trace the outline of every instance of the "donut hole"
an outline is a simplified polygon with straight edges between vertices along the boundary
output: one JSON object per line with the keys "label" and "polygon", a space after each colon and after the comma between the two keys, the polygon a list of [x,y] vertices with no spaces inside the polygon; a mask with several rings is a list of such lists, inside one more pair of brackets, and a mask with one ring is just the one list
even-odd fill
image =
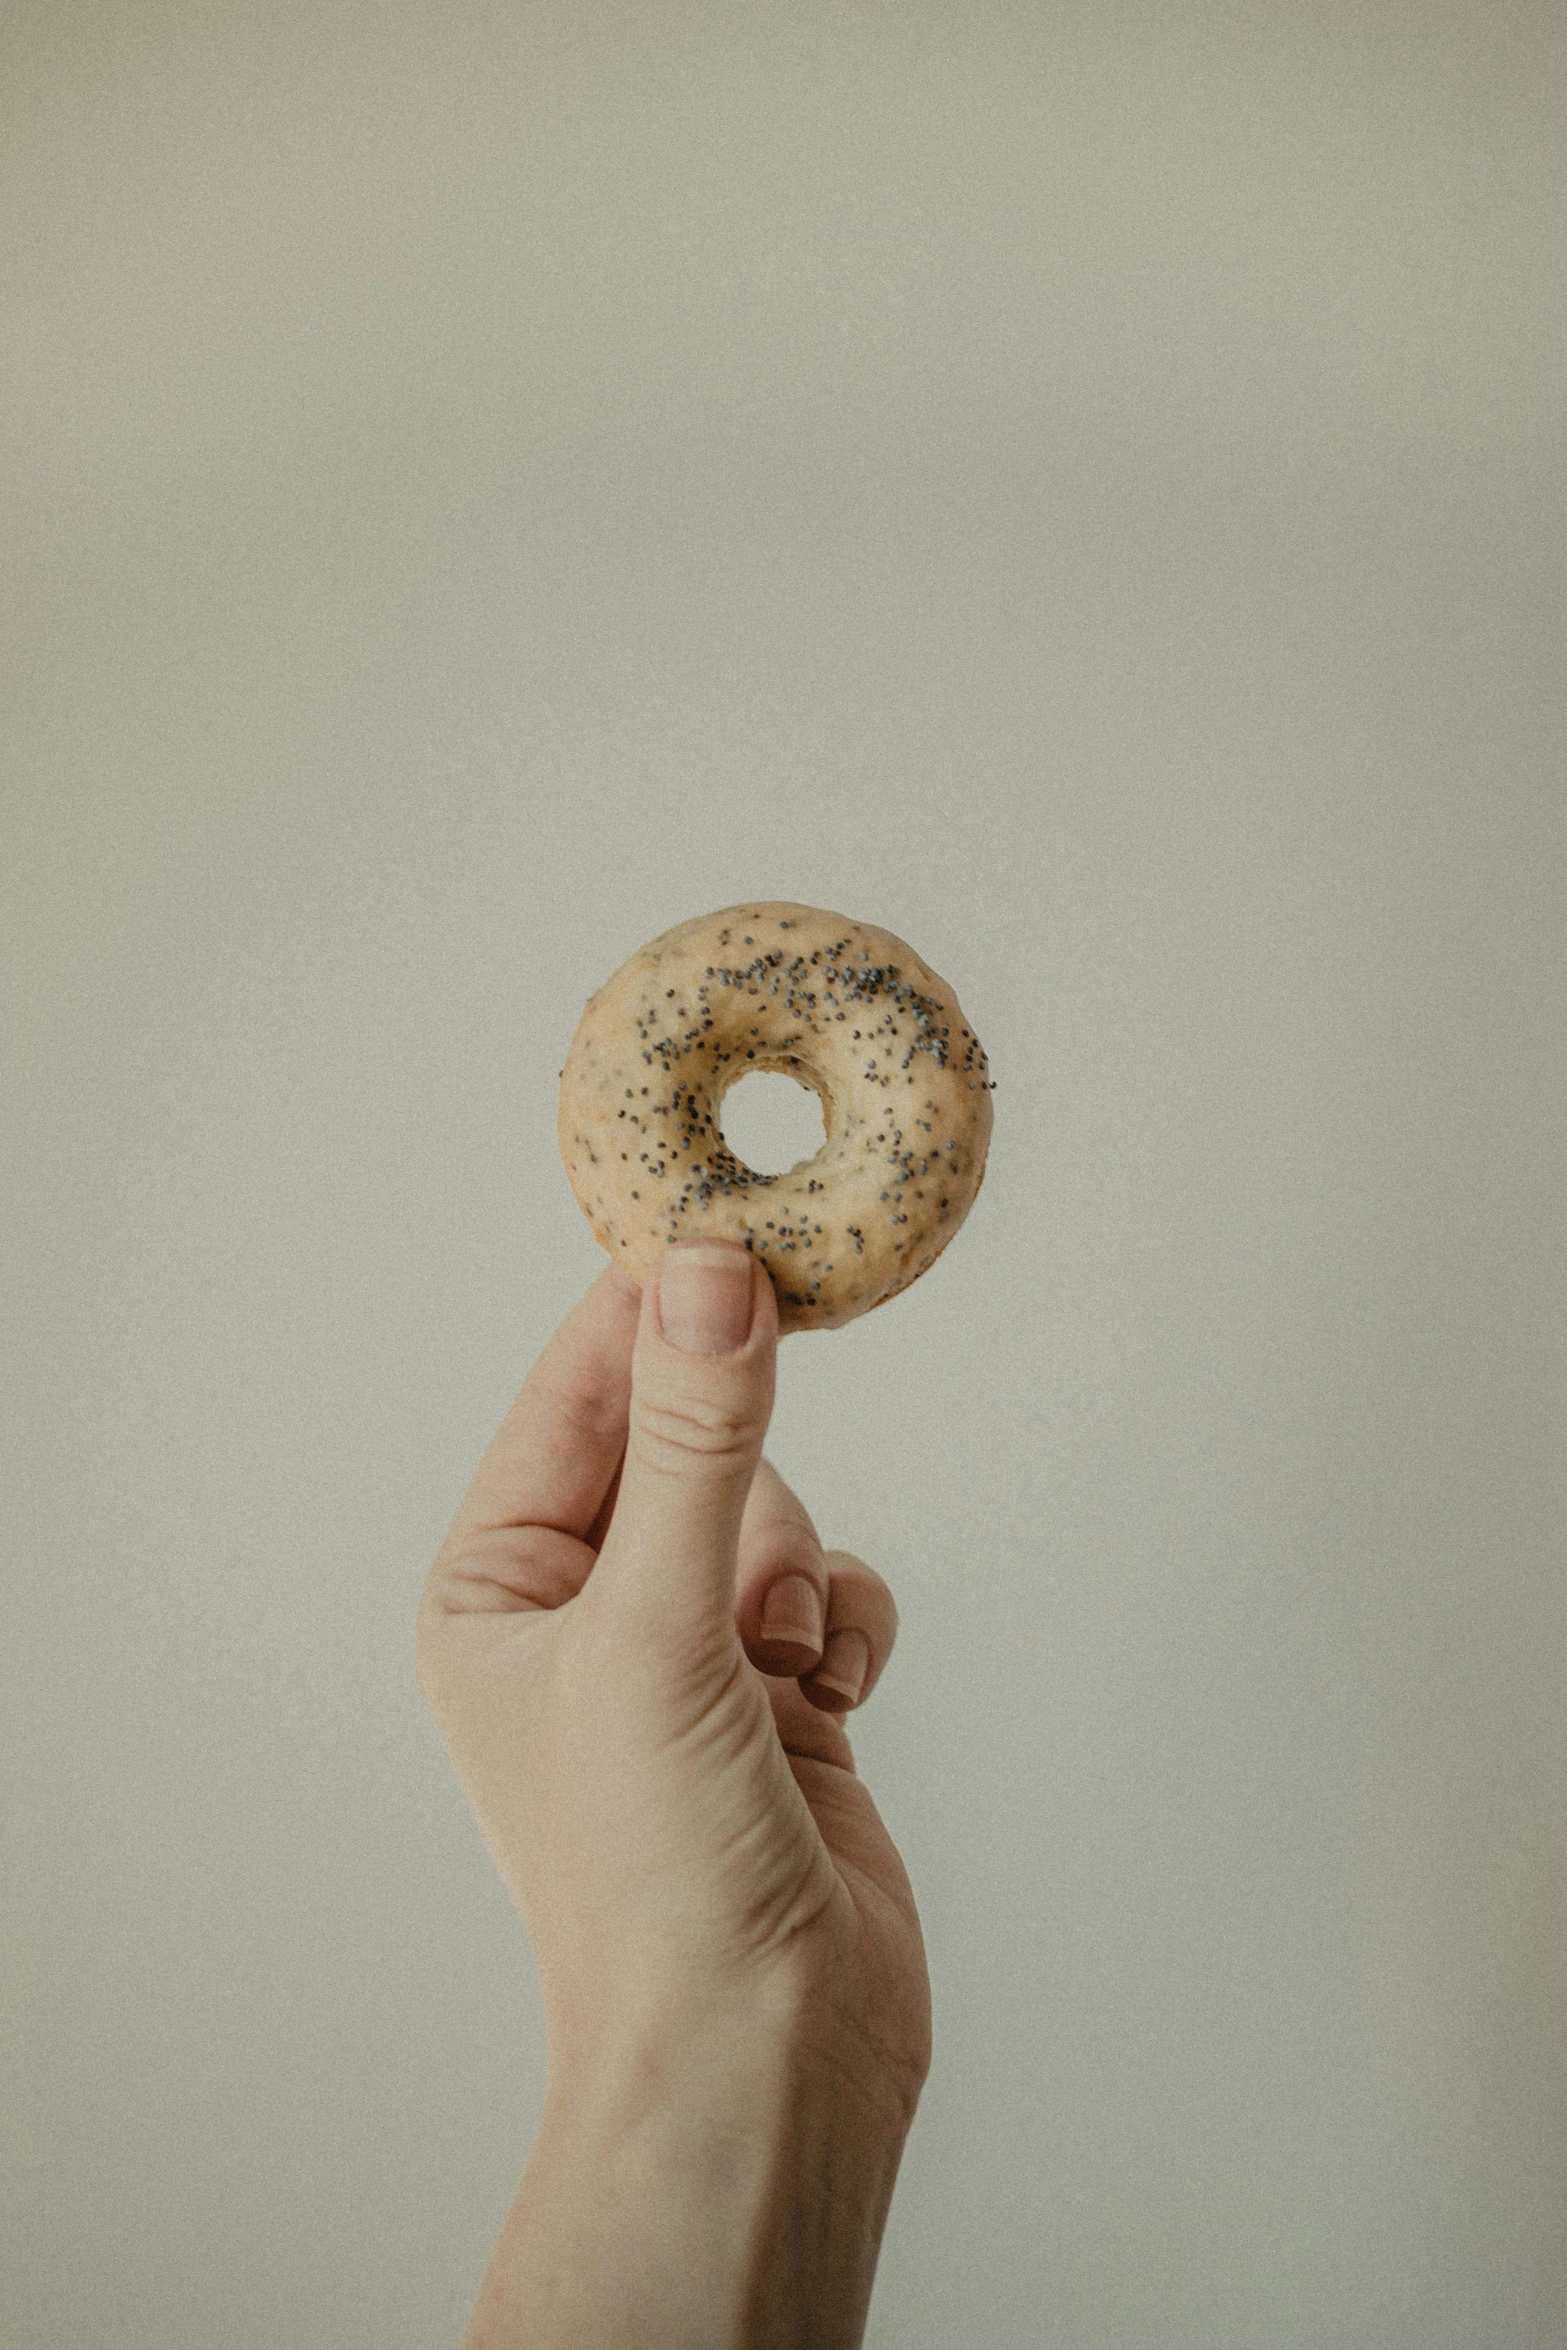
{"label": "donut hole", "polygon": [[822,1102],[814,1089],[790,1075],[776,1072],[750,1072],[724,1095],[719,1112],[720,1131],[729,1150],[754,1174],[777,1176],[816,1156],[824,1144],[826,1133]]}

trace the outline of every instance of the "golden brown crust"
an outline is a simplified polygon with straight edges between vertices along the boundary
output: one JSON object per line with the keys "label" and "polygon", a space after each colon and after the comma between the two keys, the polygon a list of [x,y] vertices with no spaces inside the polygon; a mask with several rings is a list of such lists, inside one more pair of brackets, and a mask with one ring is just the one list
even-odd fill
{"label": "golden brown crust", "polygon": [[[737,906],[678,925],[637,951],[587,1003],[562,1072],[558,1137],[571,1185],[602,1247],[639,1281],[671,1240],[705,1234],[741,1241],[762,1256],[776,1287],[781,1328],[835,1328],[900,1292],[932,1264],[965,1218],[982,1181],[993,1118],[987,1061],[951,990],[904,941],[875,926],[786,901]],[[747,1169],[725,1146],[718,1121],[723,1092],[742,1075],[784,1070],[821,1096],[827,1135],[816,1157],[771,1177]]]}

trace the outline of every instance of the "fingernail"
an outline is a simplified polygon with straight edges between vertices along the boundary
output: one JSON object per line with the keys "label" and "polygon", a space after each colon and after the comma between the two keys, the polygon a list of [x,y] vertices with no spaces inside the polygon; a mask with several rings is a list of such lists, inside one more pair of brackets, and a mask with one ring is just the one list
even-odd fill
{"label": "fingernail", "polygon": [[753,1311],[752,1256],[738,1247],[705,1243],[674,1246],[662,1259],[657,1305],[664,1338],[682,1351],[723,1356],[741,1347],[749,1335]]}
{"label": "fingernail", "polygon": [[824,1613],[821,1597],[814,1584],[804,1576],[792,1574],[778,1578],[769,1589],[762,1609],[761,1630],[766,1639],[793,1641],[810,1650],[821,1650],[824,1634]]}
{"label": "fingernail", "polygon": [[858,1701],[867,1676],[870,1658],[868,1642],[864,1633],[856,1629],[846,1628],[832,1633],[821,1665],[811,1677],[814,1686],[828,1688],[842,1695],[852,1704]]}

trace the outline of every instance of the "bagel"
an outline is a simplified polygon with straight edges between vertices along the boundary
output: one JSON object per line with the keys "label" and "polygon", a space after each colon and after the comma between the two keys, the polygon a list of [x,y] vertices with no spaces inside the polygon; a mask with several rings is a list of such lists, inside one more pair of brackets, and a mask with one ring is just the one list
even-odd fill
{"label": "bagel", "polygon": [[[964,1220],[983,1179],[993,1117],[987,1059],[952,990],[904,941],[878,927],[796,903],[772,902],[735,906],[679,924],[642,947],[588,1000],[561,1073],[558,1138],[571,1187],[600,1245],[640,1283],[670,1242],[699,1235],[739,1241],[762,1258],[775,1285],[781,1329],[838,1327],[895,1296],[931,1266]],[[745,1074],[781,1071],[814,1090],[822,1101],[826,1137],[816,1155],[777,1175],[750,1170],[726,1146],[718,1119],[725,1091]]]}

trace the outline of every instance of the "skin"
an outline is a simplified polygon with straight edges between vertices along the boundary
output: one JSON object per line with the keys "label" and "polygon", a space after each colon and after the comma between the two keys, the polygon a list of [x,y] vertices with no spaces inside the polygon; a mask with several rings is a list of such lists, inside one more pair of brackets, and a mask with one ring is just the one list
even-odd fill
{"label": "skin", "polygon": [[[419,1682],[537,1958],[549,2033],[548,2085],[539,2135],[480,2289],[464,2350],[676,2350],[851,2350],[861,2339],[885,2214],[930,2056],[929,1986],[915,1904],[900,1858],[855,1767],[841,1717],[874,1688],[897,1631],[890,1590],[863,1560],[823,1548],[807,1511],[761,1452],[774,1398],[778,1313],[766,1270],[741,1248],[703,1240],[669,1250],[641,1287],[609,1267],[550,1341],[489,1448],[428,1577],[415,1636]],[[674,1258],[728,1303],[729,1325],[692,1332],[675,1297]]]}

